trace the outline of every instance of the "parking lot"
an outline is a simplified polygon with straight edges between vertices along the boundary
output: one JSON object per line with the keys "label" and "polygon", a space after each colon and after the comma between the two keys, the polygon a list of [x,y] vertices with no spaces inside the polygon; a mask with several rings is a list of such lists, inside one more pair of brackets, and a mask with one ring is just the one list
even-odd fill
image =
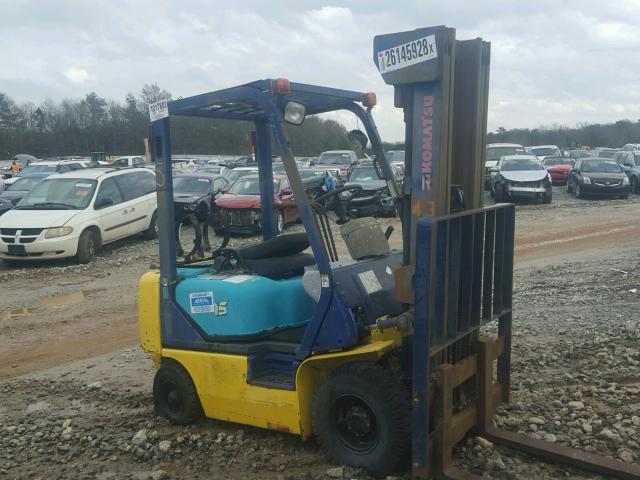
{"label": "parking lot", "polygon": [[[0,262],[0,294],[5,312],[0,313],[0,390],[5,400],[0,407],[0,478],[143,478],[173,475],[182,478],[266,478],[281,479],[368,478],[363,472],[331,465],[314,442],[302,443],[294,436],[207,420],[190,427],[176,427],[154,415],[151,394],[153,366],[138,346],[136,290],[139,277],[157,262],[157,241],[133,237],[107,245],[94,262],[81,266],[69,261],[10,266]],[[640,320],[636,311],[640,292],[640,196],[633,195],[627,200],[577,200],[561,187],[553,187],[553,204],[518,204],[516,217],[513,403],[500,411],[496,420],[506,428],[635,463],[640,457],[640,418],[637,413],[640,402]],[[472,440],[457,455],[457,461],[492,478],[598,478],[564,467],[558,467]],[[391,238],[392,246],[401,246],[397,219],[380,219],[380,223],[398,226]],[[255,241],[259,237],[234,237],[231,245]]]}

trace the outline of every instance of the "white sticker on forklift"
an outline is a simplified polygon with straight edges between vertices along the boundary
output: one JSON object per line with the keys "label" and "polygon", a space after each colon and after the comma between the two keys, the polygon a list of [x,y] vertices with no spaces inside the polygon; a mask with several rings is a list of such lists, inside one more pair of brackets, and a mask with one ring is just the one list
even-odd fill
{"label": "white sticker on forklift", "polygon": [[428,35],[428,36],[382,51],[378,52],[378,66],[380,73],[384,74],[410,66],[425,61],[432,59],[437,58],[437,53],[435,35]]}
{"label": "white sticker on forklift", "polygon": [[321,274],[321,287],[324,288],[329,288],[330,285],[329,276],[328,274]]}
{"label": "white sticker on forklift", "polygon": [[358,274],[360,280],[367,294],[372,294],[383,289],[374,271],[370,270]]}
{"label": "white sticker on forklift", "polygon": [[149,114],[151,122],[165,118],[169,116],[167,101],[166,99],[149,105]]}
{"label": "white sticker on forklift", "polygon": [[241,283],[257,278],[251,275],[236,275],[224,279],[223,281],[233,283]]}
{"label": "white sticker on forklift", "polygon": [[209,291],[210,292],[197,292],[189,294],[190,308],[190,312],[194,314],[201,313],[213,313],[214,309],[213,292]]}

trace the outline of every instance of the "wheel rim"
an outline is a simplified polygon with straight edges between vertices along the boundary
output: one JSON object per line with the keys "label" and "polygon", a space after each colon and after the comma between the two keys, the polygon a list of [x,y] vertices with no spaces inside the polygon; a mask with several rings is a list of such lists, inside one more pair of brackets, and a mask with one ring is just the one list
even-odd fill
{"label": "wheel rim", "polygon": [[93,258],[94,257],[96,252],[95,241],[92,235],[89,239],[88,244],[88,254],[89,258]]}
{"label": "wheel rim", "polygon": [[282,232],[284,228],[284,215],[281,213],[279,213],[277,219],[278,217],[277,223],[277,227],[279,232]]}
{"label": "wheel rim", "polygon": [[364,454],[368,453],[375,449],[379,442],[379,430],[375,415],[373,411],[365,401],[358,397],[353,395],[343,395],[334,401],[332,412],[332,416],[335,424],[338,437],[345,447],[355,453]]}

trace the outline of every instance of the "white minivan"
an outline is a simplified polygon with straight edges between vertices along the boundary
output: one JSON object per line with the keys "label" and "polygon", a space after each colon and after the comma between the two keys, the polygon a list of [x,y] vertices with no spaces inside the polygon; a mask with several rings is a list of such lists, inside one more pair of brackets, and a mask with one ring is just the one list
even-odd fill
{"label": "white minivan", "polygon": [[46,178],[23,197],[17,206],[0,217],[0,259],[12,261],[62,258],[75,256],[80,263],[89,263],[102,245],[135,234],[144,233],[147,238],[154,238],[157,234],[157,205],[155,176],[152,171],[145,169],[116,170],[108,168],[89,168],[61,174],[55,174]]}

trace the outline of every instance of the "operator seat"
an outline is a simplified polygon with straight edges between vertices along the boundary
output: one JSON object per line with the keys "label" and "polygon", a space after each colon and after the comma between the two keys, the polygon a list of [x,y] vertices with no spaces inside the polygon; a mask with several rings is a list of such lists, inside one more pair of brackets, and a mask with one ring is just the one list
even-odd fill
{"label": "operator seat", "polygon": [[305,267],[315,265],[315,257],[311,254],[302,252],[311,246],[306,233],[295,233],[278,236],[258,244],[241,247],[236,250],[237,255],[245,269],[251,273],[273,279],[280,279],[303,275]]}

